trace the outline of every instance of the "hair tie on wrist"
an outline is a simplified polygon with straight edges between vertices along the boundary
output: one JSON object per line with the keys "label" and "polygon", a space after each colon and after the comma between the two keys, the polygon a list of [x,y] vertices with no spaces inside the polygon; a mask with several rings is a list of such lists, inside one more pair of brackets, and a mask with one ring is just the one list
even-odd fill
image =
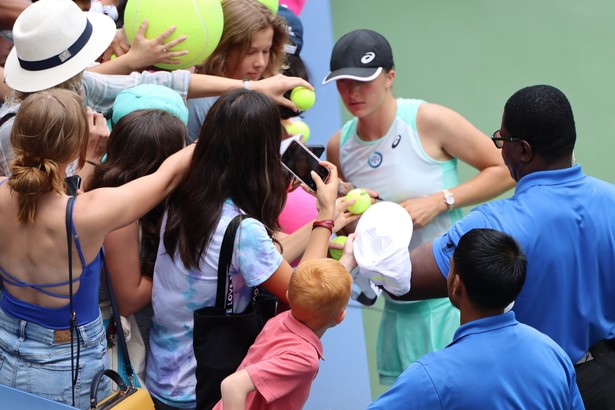
{"label": "hair tie on wrist", "polygon": [[323,227],[327,229],[332,233],[333,233],[334,225],[334,221],[332,220],[320,220],[322,221],[317,221],[313,222],[313,226],[312,229],[314,229],[318,227]]}

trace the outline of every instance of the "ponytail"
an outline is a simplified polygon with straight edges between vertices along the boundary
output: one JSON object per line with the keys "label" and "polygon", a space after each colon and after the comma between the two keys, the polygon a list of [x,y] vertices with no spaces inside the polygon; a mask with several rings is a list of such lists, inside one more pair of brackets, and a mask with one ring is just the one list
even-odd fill
{"label": "ponytail", "polygon": [[11,164],[10,168],[12,173],[7,182],[12,190],[16,192],[18,196],[18,213],[17,218],[18,222],[22,222],[33,223],[36,213],[36,207],[37,201],[41,194],[47,193],[53,191],[62,193],[64,189],[64,185],[58,169],[58,164],[49,159],[35,160],[28,159],[23,153],[17,153],[17,157]]}
{"label": "ponytail", "polygon": [[88,141],[88,122],[81,97],[72,91],[54,88],[29,95],[22,102],[11,131],[11,144],[15,153],[15,158],[10,167],[12,174],[8,181],[9,186],[18,196],[18,222],[33,223],[36,216],[36,208],[38,200],[42,194],[53,192],[64,194],[64,186],[63,175],[59,172],[61,167],[84,155]]}

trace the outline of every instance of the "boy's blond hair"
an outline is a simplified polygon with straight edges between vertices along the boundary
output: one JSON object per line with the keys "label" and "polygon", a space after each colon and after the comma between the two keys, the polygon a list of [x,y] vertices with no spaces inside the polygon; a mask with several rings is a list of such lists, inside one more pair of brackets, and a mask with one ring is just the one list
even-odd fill
{"label": "boy's blond hair", "polygon": [[291,277],[288,290],[288,297],[294,317],[313,328],[327,327],[334,322],[347,305],[350,297],[352,282],[351,276],[341,263],[332,259],[324,258],[303,262],[296,268]]}

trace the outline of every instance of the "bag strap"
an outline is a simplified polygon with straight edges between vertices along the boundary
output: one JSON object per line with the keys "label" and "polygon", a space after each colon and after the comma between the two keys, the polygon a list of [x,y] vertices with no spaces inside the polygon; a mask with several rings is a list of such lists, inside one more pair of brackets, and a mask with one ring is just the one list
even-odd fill
{"label": "bag strap", "polygon": [[[118,306],[114,293],[109,271],[104,254],[104,250],[101,248],[100,254],[107,283],[107,287],[112,310],[113,317],[115,324],[118,341],[118,345],[124,358],[124,365],[126,374],[129,379],[130,386],[134,386],[134,374],[128,351]],[[119,383],[116,382],[119,388]]]}
{"label": "bag strap", "polygon": [[227,227],[223,238],[218,265],[218,277],[216,299],[216,308],[225,310],[227,314],[233,313],[233,286],[230,271],[230,267],[233,251],[234,242],[237,230],[242,220],[250,217],[244,214],[237,214],[231,221]]}
{"label": "bag strap", "polygon": [[6,122],[10,119],[16,115],[16,113],[8,113],[0,118],[0,127]]}
{"label": "bag strap", "polygon": [[96,409],[97,405],[97,397],[98,393],[99,385],[104,375],[111,378],[122,392],[126,393],[130,390],[131,386],[126,384],[122,378],[118,373],[111,369],[105,369],[99,371],[94,377],[90,389],[90,409]]}
{"label": "bag strap", "polygon": [[[73,286],[72,263],[72,219],[75,197],[71,196],[67,201],[65,221],[67,238],[68,263],[69,277],[69,307],[70,313],[69,326],[71,337],[71,356],[72,402],[73,408],[75,405],[75,385],[77,384],[80,353],[80,349],[78,324],[73,304]],[[75,361],[74,348],[74,334],[76,335],[77,343],[77,352],[76,359]]]}

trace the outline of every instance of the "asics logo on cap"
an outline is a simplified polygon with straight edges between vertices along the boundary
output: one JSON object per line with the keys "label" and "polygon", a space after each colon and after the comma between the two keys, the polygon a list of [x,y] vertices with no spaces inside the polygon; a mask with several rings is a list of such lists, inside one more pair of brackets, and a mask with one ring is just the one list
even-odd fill
{"label": "asics logo on cap", "polygon": [[367,64],[374,60],[375,56],[375,53],[373,52],[368,52],[360,59],[361,63],[366,64]]}

